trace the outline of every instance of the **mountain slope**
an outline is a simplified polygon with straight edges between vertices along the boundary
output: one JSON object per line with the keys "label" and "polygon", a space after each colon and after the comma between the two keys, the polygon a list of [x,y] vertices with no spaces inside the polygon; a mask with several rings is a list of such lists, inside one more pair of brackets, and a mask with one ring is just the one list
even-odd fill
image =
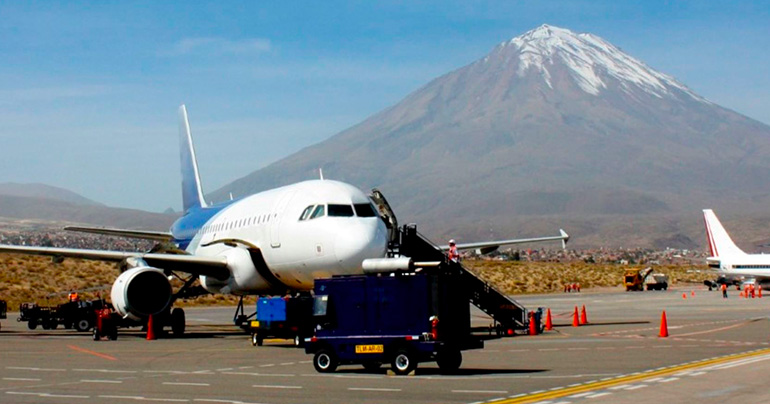
{"label": "mountain slope", "polygon": [[[224,199],[229,192],[239,196],[315,176],[315,171],[322,166],[325,176],[349,182],[364,189],[376,186],[385,193],[402,221],[419,222],[424,232],[435,237],[473,238],[523,234],[522,223],[535,216],[539,222],[586,223],[588,215],[601,215],[621,227],[634,218],[689,217],[698,222],[702,206],[725,210],[761,211],[769,202],[766,179],[770,177],[770,127],[707,101],[671,77],[654,70],[598,37],[545,25],[496,46],[488,56],[438,78],[408,96],[404,100],[345,131],[227,185],[213,194],[214,199]],[[611,238],[605,224],[593,227],[597,241],[604,237],[612,245],[637,238]],[[526,228],[527,234],[542,233],[546,228]],[[651,237],[665,238],[676,234],[662,233]],[[686,235],[696,241],[697,234]]]}
{"label": "mountain slope", "polygon": [[65,189],[47,185],[34,183],[29,184],[15,183],[0,183],[0,195],[22,197],[41,198],[66,202],[78,205],[105,206],[102,204],[91,200],[71,191]]}

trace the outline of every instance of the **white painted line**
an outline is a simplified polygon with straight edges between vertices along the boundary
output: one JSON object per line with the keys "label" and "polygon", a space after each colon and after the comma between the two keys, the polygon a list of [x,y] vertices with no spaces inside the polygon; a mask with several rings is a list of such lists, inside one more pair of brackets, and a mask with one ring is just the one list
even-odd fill
{"label": "white painted line", "polygon": [[264,365],[260,365],[260,367],[271,367],[276,365],[274,364],[266,364]]}
{"label": "white painted line", "polygon": [[279,364],[283,366],[289,365],[293,365],[297,362],[286,362],[284,363]]}
{"label": "white painted line", "polygon": [[581,393],[573,395],[568,396],[568,398],[580,398],[585,397],[593,393],[591,392],[583,392],[585,393]]}
{"label": "white painted line", "polygon": [[550,351],[556,351],[561,350],[558,348],[542,348],[537,350],[543,352]]}
{"label": "white painted line", "polygon": [[610,389],[608,390],[615,390],[624,389],[633,385],[628,384],[623,384],[625,385],[620,385],[608,388]]}
{"label": "white painted line", "polygon": [[12,381],[41,381],[41,379],[37,378],[17,378],[5,377],[1,380]]}
{"label": "white painted line", "polygon": [[84,380],[80,380],[80,382],[85,383],[102,383],[115,384],[119,384],[123,383],[122,381],[112,380],[106,380],[88,379],[82,379]]}
{"label": "white painted line", "polygon": [[402,389],[382,388],[355,388],[351,387],[346,390],[353,391],[365,391],[384,392],[400,392],[401,390]]}
{"label": "white painted line", "polygon": [[218,369],[216,370],[221,372],[224,371],[230,371],[234,369],[232,368],[223,368],[222,369]]}
{"label": "white painted line", "polygon": [[568,348],[569,351],[582,351],[589,350],[589,348]]}
{"label": "white painted line", "polygon": [[133,374],[138,373],[137,371],[125,370],[121,370],[99,369],[71,369],[72,371],[79,372],[87,372],[108,373],[126,373]]}
{"label": "white painted line", "polygon": [[237,404],[261,404],[259,403],[255,403],[238,401],[234,400],[218,399],[195,399],[192,401],[199,402],[207,402],[216,403]]}
{"label": "white painted line", "polygon": [[210,386],[210,384],[208,383],[204,383],[184,382],[164,382],[161,384],[168,385],[191,386]]}
{"label": "white painted line", "polygon": [[612,394],[611,392],[600,392],[602,393],[597,393],[590,395],[586,396],[586,398],[596,398]]}
{"label": "white painted line", "polygon": [[222,374],[229,375],[255,376],[274,377],[294,377],[297,375],[293,374],[288,374],[266,373],[262,373],[240,372],[222,372]]}
{"label": "white painted line", "polygon": [[708,373],[706,372],[701,371],[699,372],[694,372],[689,374],[689,376],[694,377],[694,376],[698,376]]}
{"label": "white painted line", "polygon": [[642,385],[637,385],[626,388],[625,390],[629,391],[644,388],[649,387],[649,385],[641,384]]}
{"label": "white painted line", "polygon": [[90,398],[90,396],[80,395],[66,395],[62,394],[44,393],[20,392],[13,392],[9,391],[5,394],[16,395],[29,395],[41,397],[56,398]]}
{"label": "white painted line", "polygon": [[645,380],[647,382],[657,382],[664,379],[664,377],[655,377],[657,378],[653,378]]}
{"label": "white painted line", "polygon": [[144,400],[144,396],[131,396],[111,395],[100,395],[99,398],[118,399],[125,399],[140,400]]}
{"label": "white painted line", "polygon": [[48,368],[26,367],[6,367],[6,369],[17,370],[25,370],[36,371],[55,372],[65,372],[66,370],[67,369],[49,368]]}
{"label": "white painted line", "polygon": [[464,393],[477,394],[475,393],[482,394],[505,394],[509,393],[507,391],[495,390],[451,390],[452,393]]}
{"label": "white painted line", "polygon": [[254,385],[251,387],[258,388],[264,388],[285,389],[301,389],[304,387],[300,386],[296,386],[278,385]]}
{"label": "white painted line", "polygon": [[677,377],[670,377],[672,378],[667,378],[659,381],[659,383],[667,383],[672,381],[679,380],[679,378]]}

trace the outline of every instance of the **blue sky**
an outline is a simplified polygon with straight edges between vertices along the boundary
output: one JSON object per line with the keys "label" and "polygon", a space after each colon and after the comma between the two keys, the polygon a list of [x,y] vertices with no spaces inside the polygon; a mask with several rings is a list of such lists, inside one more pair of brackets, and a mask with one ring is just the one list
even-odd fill
{"label": "blue sky", "polygon": [[54,2],[0,1],[0,182],[39,182],[66,188],[109,205],[152,210],[181,207],[176,107],[187,103],[204,187],[208,192],[344,129],[393,104],[432,79],[484,56],[497,44],[545,23],[601,36],[656,69],[673,76],[707,99],[770,125],[770,3],[764,2],[718,1],[515,1],[247,2]]}

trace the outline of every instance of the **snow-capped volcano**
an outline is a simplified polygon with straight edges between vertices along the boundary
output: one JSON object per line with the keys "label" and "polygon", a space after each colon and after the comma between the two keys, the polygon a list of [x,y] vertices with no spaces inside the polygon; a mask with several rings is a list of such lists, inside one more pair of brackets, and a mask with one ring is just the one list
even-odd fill
{"label": "snow-capped volcano", "polygon": [[569,69],[570,76],[581,89],[590,94],[597,95],[608,86],[608,81],[614,79],[623,91],[629,92],[636,88],[658,97],[675,96],[682,94],[687,95],[698,101],[706,102],[703,98],[697,95],[670,76],[658,72],[599,37],[588,33],[577,34],[569,30],[544,24],[537,28],[500,44],[495,51],[517,59],[518,64],[517,73],[520,77],[531,71],[539,73],[547,85],[552,88],[552,74],[550,70],[557,64],[562,64]]}
{"label": "snow-capped volcano", "polygon": [[[649,215],[641,223],[675,214],[693,220],[696,232],[680,237],[672,226],[661,226],[671,233],[650,235],[648,239],[681,240],[703,238],[699,210],[707,206],[729,214],[729,209],[765,209],[770,203],[770,127],[704,100],[674,78],[653,69],[599,37],[545,25],[499,44],[479,60],[432,80],[395,105],[334,136],[227,185],[213,195],[214,199],[226,199],[230,193],[240,196],[291,182],[314,178],[320,166],[327,177],[345,181],[365,189],[376,186],[386,194],[402,222],[418,222],[426,234],[442,238],[465,236],[468,240],[490,238],[490,228],[499,236],[546,234],[569,222],[581,227],[574,241],[586,240],[586,232],[593,232],[597,240],[638,245],[639,230],[628,227],[630,215]],[[612,214],[609,224],[586,217]],[[612,226],[612,220],[621,220],[618,227]]]}

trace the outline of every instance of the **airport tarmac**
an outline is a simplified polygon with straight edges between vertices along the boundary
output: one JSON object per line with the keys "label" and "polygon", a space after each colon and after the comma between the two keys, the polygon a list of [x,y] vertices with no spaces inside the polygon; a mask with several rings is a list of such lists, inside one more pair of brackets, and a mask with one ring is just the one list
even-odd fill
{"label": "airport tarmac", "polygon": [[[414,376],[389,376],[384,368],[373,373],[356,366],[343,366],[334,374],[318,374],[313,368],[310,355],[282,340],[268,340],[263,347],[253,347],[248,336],[228,324],[235,308],[187,308],[188,336],[147,342],[139,331],[123,331],[118,341],[92,341],[90,335],[69,330],[33,331],[14,321],[16,313],[10,313],[0,329],[0,403],[59,403],[82,399],[97,403],[165,402],[196,403],[481,403],[638,403],[645,402],[690,403],[694,398],[703,404],[745,401],[770,402],[764,376],[770,368],[770,299],[741,299],[733,289],[728,300],[699,286],[662,292],[619,292],[540,295],[517,298],[528,307],[550,307],[556,328],[539,336],[523,336],[487,341],[484,350],[466,351],[460,373],[442,376],[434,362],[421,364]],[[589,325],[575,328],[570,325],[574,307],[586,305]],[[667,312],[670,338],[658,338],[662,310]],[[474,324],[483,325],[490,321],[474,310]]]}

